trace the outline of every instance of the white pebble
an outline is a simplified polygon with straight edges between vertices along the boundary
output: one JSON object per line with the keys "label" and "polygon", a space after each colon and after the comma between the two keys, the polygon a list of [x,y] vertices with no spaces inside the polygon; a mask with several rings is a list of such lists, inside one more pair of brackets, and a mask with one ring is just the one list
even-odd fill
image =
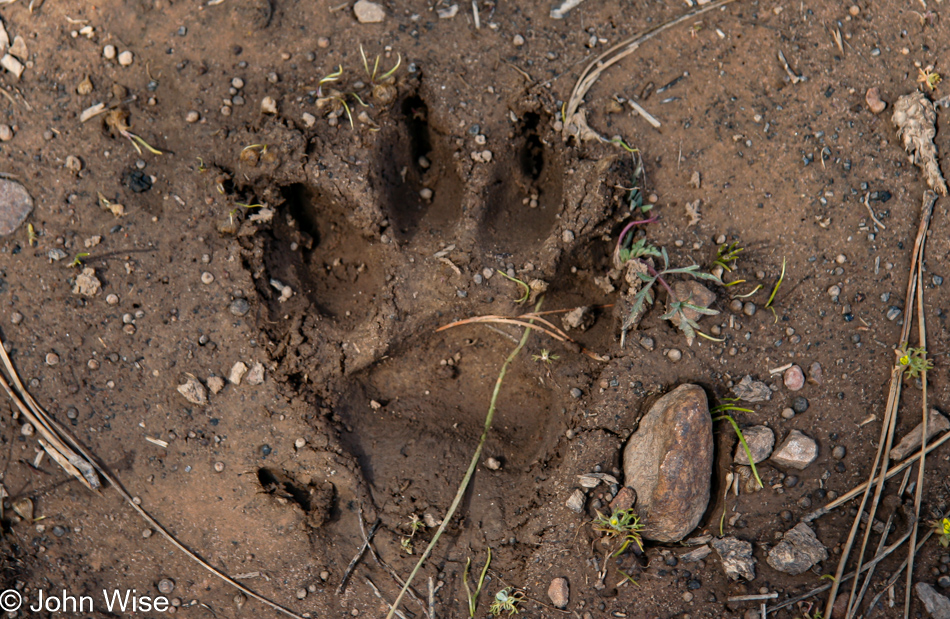
{"label": "white pebble", "polygon": [[105,59],[111,60],[115,58],[117,53],[115,46],[108,44],[103,47],[103,55]]}
{"label": "white pebble", "polygon": [[273,97],[267,96],[262,99],[261,104],[261,109],[262,113],[269,114],[277,114],[277,105],[276,101]]}
{"label": "white pebble", "polygon": [[200,118],[200,113],[194,110],[190,110],[186,115],[185,119],[187,123],[193,123],[197,122]]}
{"label": "white pebble", "polygon": [[206,285],[210,284],[214,282],[214,277],[211,273],[206,271],[201,274],[201,282]]}
{"label": "white pebble", "polygon": [[239,90],[244,87],[244,80],[239,77],[234,77],[231,81],[231,86]]}
{"label": "white pebble", "polygon": [[118,55],[118,61],[121,66],[130,66],[133,62],[134,58],[132,52],[127,50],[122,52]]}
{"label": "white pebble", "polygon": [[432,189],[426,187],[420,190],[419,194],[422,199],[428,201],[432,199],[433,193]]}
{"label": "white pebble", "polygon": [[6,124],[0,124],[0,141],[6,142],[12,140],[14,136],[14,132],[10,126]]}

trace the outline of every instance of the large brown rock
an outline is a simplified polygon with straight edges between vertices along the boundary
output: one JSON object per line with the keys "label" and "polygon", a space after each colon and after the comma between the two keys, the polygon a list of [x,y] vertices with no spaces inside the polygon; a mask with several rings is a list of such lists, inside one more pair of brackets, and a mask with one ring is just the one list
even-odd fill
{"label": "large brown rock", "polygon": [[658,400],[640,422],[639,429],[630,437],[623,454],[625,484],[634,488],[638,497],[637,510],[645,526],[642,536],[646,539],[664,542],[675,542],[681,540],[697,526],[708,505],[713,457],[712,424],[705,391],[697,385],[687,384],[679,387]]}

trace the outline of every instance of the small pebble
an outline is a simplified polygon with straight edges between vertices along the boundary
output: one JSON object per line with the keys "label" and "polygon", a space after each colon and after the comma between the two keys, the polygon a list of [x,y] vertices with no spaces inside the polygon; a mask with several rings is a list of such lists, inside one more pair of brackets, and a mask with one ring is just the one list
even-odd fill
{"label": "small pebble", "polygon": [[570,394],[574,399],[580,398],[583,394],[584,393],[580,389],[575,387],[570,390]]}
{"label": "small pebble", "polygon": [[432,199],[433,195],[433,190],[429,188],[425,187],[420,190],[419,195],[423,200],[428,201]]}
{"label": "small pebble", "polygon": [[849,7],[849,14],[853,17],[854,17],[858,16],[860,12],[860,8],[856,5],[853,5]]}
{"label": "small pebble", "polygon": [[666,354],[669,360],[673,362],[678,362],[682,357],[682,352],[678,349],[670,349]]}
{"label": "small pebble", "polygon": [[108,44],[103,47],[103,57],[109,60],[111,60],[115,58],[117,54],[117,51],[114,45]]}
{"label": "small pebble", "polygon": [[946,575],[942,575],[937,581],[938,586],[942,588],[946,589],[950,588],[950,576]]}
{"label": "small pebble", "polygon": [[328,48],[330,44],[330,40],[328,37],[322,36],[317,39],[317,46],[322,49]]}
{"label": "small pebble", "polygon": [[200,118],[200,113],[194,110],[190,110],[186,115],[184,120],[188,123],[197,123]]}
{"label": "small pebble", "polygon": [[33,436],[34,432],[34,428],[31,423],[26,423],[21,426],[20,431],[22,435],[28,437]]}
{"label": "small pebble", "polygon": [[142,537],[145,539],[149,539],[152,535],[153,533],[152,529],[144,529],[142,533]]}
{"label": "small pebble", "polygon": [[694,599],[694,594],[691,592],[687,591],[682,594],[682,598],[684,602],[690,602]]}
{"label": "small pebble", "polygon": [[834,298],[839,297],[841,293],[841,289],[838,285],[834,285],[829,287],[827,291],[828,295]]}
{"label": "small pebble", "polygon": [[300,437],[295,440],[295,441],[294,445],[295,449],[299,450],[303,448],[306,444],[306,439]]}
{"label": "small pebble", "polygon": [[59,537],[63,537],[66,533],[67,532],[65,528],[61,526],[57,525],[53,527],[52,532],[54,536]]}
{"label": "small pebble", "polygon": [[298,588],[296,591],[296,595],[297,599],[302,600],[306,598],[308,593],[306,589],[307,588]]}
{"label": "small pebble", "polygon": [[517,34],[513,37],[513,41],[514,46],[519,47],[523,46],[525,44],[525,40],[523,36],[519,34]]}
{"label": "small pebble", "polygon": [[736,313],[743,311],[743,304],[741,300],[735,299],[731,301],[729,306],[730,310]]}
{"label": "small pebble", "polygon": [[250,308],[250,304],[246,299],[242,298],[237,298],[229,305],[229,310],[233,315],[238,316],[243,316],[247,314]]}
{"label": "small pebble", "polygon": [[844,458],[846,454],[846,449],[843,445],[839,445],[833,448],[832,454],[835,459],[840,460]]}
{"label": "small pebble", "polygon": [[870,111],[874,114],[879,114],[885,110],[887,104],[882,99],[880,95],[880,91],[878,87],[872,87],[867,90],[866,95],[866,102]]}
{"label": "small pebble", "polygon": [[493,457],[488,457],[485,462],[485,466],[490,470],[496,470],[494,471],[500,470],[501,466],[502,466],[501,462],[497,459]]}
{"label": "small pebble", "polygon": [[794,365],[784,372],[784,385],[791,391],[797,391],[803,388],[805,381],[804,373],[798,365]]}
{"label": "small pebble", "polygon": [[22,313],[16,311],[11,314],[10,320],[13,325],[18,325],[23,322],[24,317]]}
{"label": "small pebble", "polygon": [[649,336],[643,336],[639,341],[640,346],[644,348],[645,350],[649,351],[653,351],[655,347],[655,342],[653,338]]}
{"label": "small pebble", "polygon": [[239,77],[234,77],[231,81],[231,86],[236,89],[239,90],[243,88],[245,83],[243,79]]}
{"label": "small pebble", "polygon": [[118,61],[121,66],[130,66],[133,62],[134,57],[131,51],[126,50],[122,52],[118,55]]}
{"label": "small pebble", "polygon": [[260,452],[263,457],[267,457],[268,456],[272,453],[272,449],[269,445],[265,444],[260,447]]}
{"label": "small pebble", "polygon": [[547,592],[549,598],[554,606],[559,609],[565,609],[569,602],[569,584],[567,579],[562,577],[552,579]]}
{"label": "small pebble", "polygon": [[214,275],[206,271],[201,274],[201,282],[206,285],[208,285],[214,282]]}
{"label": "small pebble", "polygon": [[794,412],[799,414],[803,413],[807,411],[809,407],[809,403],[807,399],[801,396],[800,396],[793,399],[791,407]]}
{"label": "small pebble", "polygon": [[795,415],[795,411],[791,408],[784,408],[781,413],[781,417],[786,420],[792,419]]}
{"label": "small pebble", "polygon": [[821,385],[823,382],[823,375],[821,365],[817,362],[810,364],[808,382],[812,384]]}
{"label": "small pebble", "polygon": [[175,587],[175,584],[173,580],[166,578],[162,578],[158,583],[157,587],[160,593],[167,595],[173,592]]}
{"label": "small pebble", "polygon": [[106,300],[107,304],[112,305],[117,305],[119,302],[119,296],[113,293],[109,293],[111,294],[107,295]]}
{"label": "small pebble", "polygon": [[60,360],[59,355],[53,352],[51,352],[46,355],[45,360],[48,366],[55,366],[59,364]]}
{"label": "small pebble", "polygon": [[895,321],[901,314],[901,309],[895,306],[891,306],[886,312],[886,316],[887,320],[891,321]]}
{"label": "small pebble", "polygon": [[751,302],[748,302],[743,305],[742,311],[748,316],[753,316],[756,312],[757,308],[755,304]]}
{"label": "small pebble", "polygon": [[14,136],[14,132],[10,126],[6,124],[0,124],[0,141],[6,142],[12,140]]}
{"label": "small pebble", "polygon": [[262,99],[261,104],[261,112],[265,114],[277,114],[277,105],[276,101],[273,97],[267,96]]}
{"label": "small pebble", "polygon": [[215,472],[220,473],[224,471],[225,469],[225,463],[221,461],[216,461],[213,466]]}
{"label": "small pebble", "polygon": [[789,488],[792,488],[798,485],[799,481],[798,477],[794,475],[788,475],[783,481],[784,485]]}

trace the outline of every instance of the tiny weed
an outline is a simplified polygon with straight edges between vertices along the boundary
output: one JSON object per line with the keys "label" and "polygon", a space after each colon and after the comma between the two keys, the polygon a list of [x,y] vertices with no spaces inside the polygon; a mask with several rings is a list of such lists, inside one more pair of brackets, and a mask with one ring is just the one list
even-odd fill
{"label": "tiny weed", "polygon": [[786,270],[786,260],[784,257],[783,260],[782,269],[779,277],[765,306],[766,308],[771,308],[773,302],[783,282]]}
{"label": "tiny weed", "polygon": [[731,404],[723,404],[715,407],[710,411],[713,416],[714,423],[725,419],[731,424],[739,439],[746,453],[748,459],[755,479],[760,487],[765,487],[758,474],[756,466],[753,460],[751,451],[739,426],[729,412],[737,412],[752,413],[752,410],[737,407]]}
{"label": "tiny weed", "polygon": [[912,348],[906,347],[898,352],[900,365],[904,366],[906,375],[911,378],[918,378],[922,372],[933,369],[933,363],[927,357],[927,351],[923,348]]}
{"label": "tiny weed", "polygon": [[83,252],[84,253],[78,253],[74,258],[72,262],[67,265],[68,267],[73,268],[77,268],[82,267],[84,263],[83,259],[89,256],[91,254]]}
{"label": "tiny weed", "polygon": [[[736,295],[732,298],[748,298],[754,294],[763,287],[760,283],[750,292],[746,294],[742,295]],[[736,282],[732,282],[726,285],[727,287],[738,283],[742,283],[746,280],[737,280]]]}
{"label": "tiny weed", "polygon": [[482,570],[473,594],[470,589],[469,584],[469,573],[471,565],[471,558],[468,557],[463,575],[463,584],[465,588],[468,602],[469,613],[469,617],[474,619],[477,608],[477,600],[483,587],[484,583],[491,561],[491,549],[489,546],[486,562]]}
{"label": "tiny weed", "polygon": [[489,610],[490,616],[497,617],[507,610],[509,617],[520,613],[518,606],[524,599],[524,594],[520,591],[512,587],[507,587],[497,592]]}
{"label": "tiny weed", "polygon": [[624,236],[627,230],[633,225],[644,223],[648,223],[655,219],[651,219],[630,223],[624,230],[618,243],[618,254],[621,264],[626,263],[628,260],[649,257],[661,257],[661,252],[655,247],[647,243],[644,237],[634,242],[628,247],[624,247]]}
{"label": "tiny weed", "polygon": [[631,577],[627,572],[617,569],[618,573],[623,577],[625,581],[629,581],[631,583],[636,586],[639,586],[638,582]]}
{"label": "tiny weed", "polygon": [[925,84],[931,91],[935,90],[936,86],[942,79],[941,75],[935,71],[933,66],[931,65],[924,68],[918,68],[919,74],[917,80],[917,82]]}
{"label": "tiny weed", "polygon": [[199,165],[198,167],[198,171],[199,173],[203,173],[207,171],[207,167],[206,167],[202,158],[200,157],[196,157],[197,160]]}
{"label": "tiny weed", "polygon": [[950,518],[941,518],[943,519],[931,521],[931,524],[941,546],[945,548],[950,547]]}
{"label": "tiny weed", "polygon": [[401,547],[407,554],[412,555],[414,554],[414,548],[413,543],[411,537],[403,537],[400,542]]}
{"label": "tiny weed", "polygon": [[417,532],[424,528],[424,523],[414,512],[410,517],[408,524],[410,532],[409,536],[403,537],[400,542],[401,547],[410,555],[414,554],[413,539]]}
{"label": "tiny weed", "polygon": [[643,549],[641,533],[644,527],[640,522],[638,515],[631,509],[614,511],[609,518],[598,511],[596,516],[592,523],[594,530],[603,533],[609,538],[619,538],[621,542],[617,550],[612,553],[611,557],[617,557],[627,549],[631,543],[636,543],[639,548]]}
{"label": "tiny weed", "polygon": [[714,264],[722,267],[725,271],[732,272],[735,266],[738,256],[744,249],[738,246],[738,242],[734,242],[730,244],[723,244],[719,246]]}
{"label": "tiny weed", "polygon": [[542,349],[539,355],[532,355],[533,360],[538,362],[549,363],[549,364],[560,359],[559,355],[553,354],[547,349]]}
{"label": "tiny weed", "polygon": [[497,272],[504,277],[509,280],[516,283],[522,287],[524,291],[524,295],[517,300],[516,302],[520,304],[528,301],[530,297],[531,293],[531,289],[529,285],[522,280],[512,277],[508,275],[504,272],[500,270],[496,269]]}
{"label": "tiny weed", "polygon": [[36,247],[38,240],[38,236],[32,223],[30,223],[27,228],[28,234],[28,244],[32,247]]}

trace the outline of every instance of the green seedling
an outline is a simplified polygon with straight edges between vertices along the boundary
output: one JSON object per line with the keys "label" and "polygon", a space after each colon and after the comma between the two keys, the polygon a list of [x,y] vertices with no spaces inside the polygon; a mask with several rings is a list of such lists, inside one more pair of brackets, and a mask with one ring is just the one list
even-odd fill
{"label": "green seedling", "polygon": [[38,242],[38,236],[32,223],[29,223],[27,228],[28,234],[28,243],[31,247],[35,247]]}
{"label": "green seedling", "polygon": [[125,131],[121,132],[123,136],[130,140],[138,153],[142,154],[142,148],[144,148],[154,155],[163,155],[163,152],[153,147],[141,137],[133,133]]}
{"label": "green seedling", "polygon": [[725,420],[731,424],[745,451],[754,477],[760,488],[765,486],[759,476],[753,458],[751,451],[740,428],[733,417],[727,413],[732,412],[736,412],[753,413],[753,410],[737,407],[731,404],[724,404],[715,407],[710,411],[713,417],[714,422]]}
{"label": "green seedling", "polygon": [[641,532],[644,527],[640,521],[638,515],[631,509],[615,510],[609,518],[598,511],[596,516],[592,523],[594,530],[603,533],[609,538],[619,538],[621,542],[617,550],[610,555],[615,558],[620,555],[628,548],[631,543],[635,543],[643,551]]}
{"label": "green seedling", "polygon": [[547,349],[542,349],[539,355],[532,355],[532,359],[537,362],[550,363],[559,359],[559,355],[553,354]]}
{"label": "green seedling", "polygon": [[636,586],[639,586],[638,582],[631,577],[628,573],[622,570],[618,569],[617,572],[623,577],[625,581],[629,581],[631,583]]}
{"label": "green seedling", "polygon": [[906,347],[901,350],[896,352],[900,355],[898,360],[900,365],[904,366],[906,375],[911,378],[918,378],[922,372],[933,369],[933,363],[927,357],[927,351],[923,348],[910,348]]}
{"label": "green seedling", "polygon": [[516,302],[520,304],[528,301],[530,297],[531,293],[531,289],[529,285],[522,280],[512,277],[508,275],[504,272],[498,269],[495,270],[504,277],[509,280],[516,283],[523,288],[525,294],[516,301]]}
{"label": "green seedling", "polygon": [[950,518],[941,518],[943,519],[931,521],[931,524],[941,546],[945,548],[950,547]]}
{"label": "green seedling", "polygon": [[507,587],[497,592],[489,610],[490,616],[497,617],[507,610],[509,617],[520,613],[518,606],[524,599],[524,594],[520,591],[512,587]]}
{"label": "green seedling", "polygon": [[487,548],[487,559],[479,577],[474,593],[471,592],[468,581],[471,564],[471,558],[468,557],[463,575],[463,583],[466,592],[470,618],[474,619],[477,608],[477,600],[483,587],[484,583],[491,561],[491,548]]}
{"label": "green seedling", "polygon": [[197,160],[199,165],[198,166],[198,171],[199,173],[203,173],[207,171],[207,167],[206,167],[202,158],[200,157],[196,157]]}
{"label": "green seedling", "polygon": [[[734,242],[728,245],[724,244],[720,245],[717,252],[717,256],[714,261],[714,265],[720,265],[725,271],[732,272],[735,266],[735,263],[739,255],[744,249],[738,246],[738,242]],[[733,262],[732,266],[729,265]]]}
{"label": "green seedling", "polygon": [[[760,283],[750,292],[746,294],[742,295],[736,295],[732,298],[740,299],[738,298],[748,298],[754,294],[763,287]],[[745,280],[738,280],[725,285],[726,287],[745,282]]]}
{"label": "green seedling", "polygon": [[78,253],[74,258],[72,262],[67,265],[68,267],[73,268],[77,268],[82,267],[84,263],[83,259],[89,256],[91,254],[83,252],[85,253]]}
{"label": "green seedling", "polygon": [[403,537],[400,542],[401,547],[407,554],[412,555],[414,554],[414,549],[411,537]]}
{"label": "green seedling", "polygon": [[[785,274],[786,268],[786,260],[784,257],[783,260],[782,269],[779,277],[765,306],[766,307],[772,309],[773,315],[775,314],[772,304],[783,282]],[[777,322],[777,315],[776,320]]]}
{"label": "green seedling", "polygon": [[645,238],[640,239],[627,245],[627,241],[632,241],[632,233],[628,234],[631,228],[636,225],[649,223],[656,221],[656,217],[647,219],[631,222],[622,230],[615,252],[619,259],[620,264],[625,264],[628,260],[650,257],[661,257],[661,252],[655,247],[647,243]]}
{"label": "green seedling", "polygon": [[401,64],[401,56],[397,51],[397,61],[393,68],[380,76],[377,81],[377,73],[379,68],[380,56],[376,56],[372,72],[370,71],[366,55],[361,44],[360,44],[359,48],[365,71],[371,82],[375,84],[383,82],[392,77]]}

